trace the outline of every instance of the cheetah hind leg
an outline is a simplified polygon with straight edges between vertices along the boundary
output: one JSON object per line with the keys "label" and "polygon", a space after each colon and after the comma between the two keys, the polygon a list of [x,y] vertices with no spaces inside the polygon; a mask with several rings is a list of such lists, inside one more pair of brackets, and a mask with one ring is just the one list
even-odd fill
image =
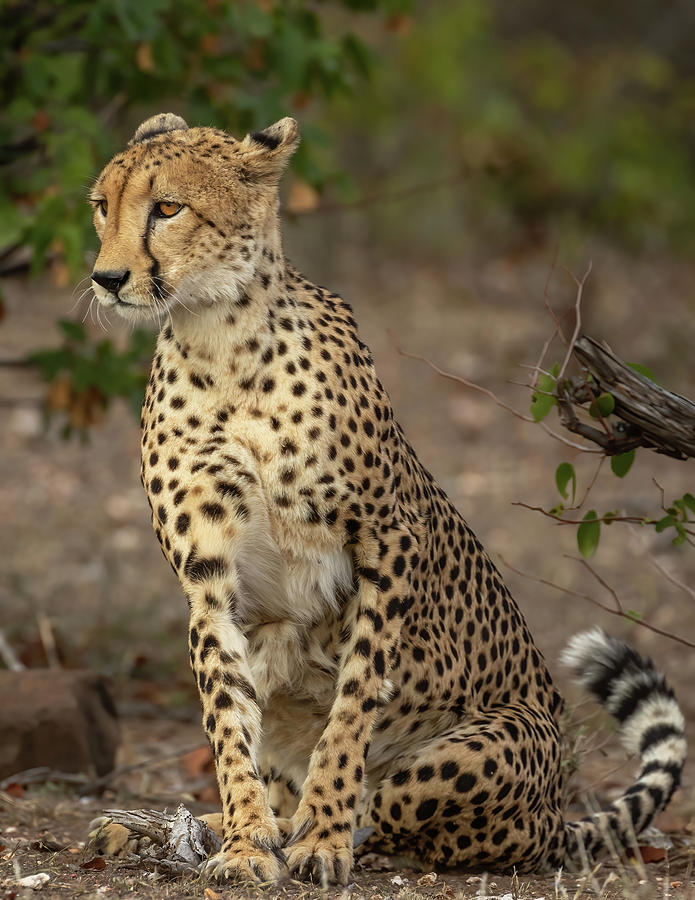
{"label": "cheetah hind leg", "polygon": [[528,708],[521,712],[508,705],[503,711],[472,713],[456,727],[419,747],[419,752],[395,760],[390,771],[366,796],[357,825],[373,827],[373,832],[360,851],[375,851],[401,858],[415,858],[430,866],[463,866],[504,872],[516,865],[523,871],[532,870],[557,842],[562,823],[560,808],[560,759],[557,729],[549,714]]}

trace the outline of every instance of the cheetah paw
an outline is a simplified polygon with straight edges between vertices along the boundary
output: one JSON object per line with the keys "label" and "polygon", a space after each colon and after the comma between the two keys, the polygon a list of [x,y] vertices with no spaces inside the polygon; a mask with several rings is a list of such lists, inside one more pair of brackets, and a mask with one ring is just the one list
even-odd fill
{"label": "cheetah paw", "polygon": [[326,845],[326,841],[309,840],[297,843],[286,849],[287,864],[290,873],[302,879],[310,879],[323,888],[329,883],[347,884],[353,861],[352,847]]}
{"label": "cheetah paw", "polygon": [[252,842],[236,843],[233,849],[223,850],[206,860],[200,867],[201,874],[221,880],[228,879],[238,882],[257,883],[272,883],[278,881],[284,867],[284,856],[278,848],[262,848]]}
{"label": "cheetah paw", "polygon": [[149,837],[135,834],[124,826],[115,823],[107,816],[102,816],[91,820],[86,845],[89,850],[95,853],[106,856],[123,855],[130,853],[137,853],[145,849],[151,842]]}

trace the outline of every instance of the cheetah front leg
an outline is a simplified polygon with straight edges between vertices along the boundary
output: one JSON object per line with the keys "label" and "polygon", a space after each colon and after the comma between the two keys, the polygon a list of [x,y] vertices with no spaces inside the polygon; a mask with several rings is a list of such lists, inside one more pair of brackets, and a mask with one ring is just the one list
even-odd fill
{"label": "cheetah front leg", "polygon": [[367,543],[361,543],[355,552],[358,591],[347,619],[335,696],[326,726],[312,754],[300,802],[293,819],[293,832],[285,846],[289,871],[304,877],[312,876],[319,882],[332,881],[347,883],[353,860],[353,837],[357,810],[361,797],[365,763],[377,714],[377,704],[397,651],[403,615],[411,603],[410,589],[412,569],[416,563],[415,542],[407,528],[385,527]]}
{"label": "cheetah front leg", "polygon": [[189,594],[191,613],[189,636],[191,663],[199,688],[203,713],[203,725],[213,750],[222,805],[222,850],[204,864],[204,871],[217,877],[227,877],[245,880],[274,881],[279,877],[284,860],[280,847],[282,838],[268,801],[266,788],[256,762],[256,752],[260,741],[261,716],[246,655],[246,641],[227,611],[210,610],[210,598],[234,596],[233,579],[228,571],[223,578],[207,579]]}

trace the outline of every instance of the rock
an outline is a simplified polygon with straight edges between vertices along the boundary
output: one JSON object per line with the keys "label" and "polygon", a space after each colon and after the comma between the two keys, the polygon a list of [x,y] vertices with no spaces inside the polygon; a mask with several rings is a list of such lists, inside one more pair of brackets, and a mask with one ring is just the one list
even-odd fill
{"label": "rock", "polygon": [[0,671],[0,779],[30,768],[45,766],[57,771],[105,774],[113,769],[119,738],[118,716],[107,679],[93,671],[42,670]]}

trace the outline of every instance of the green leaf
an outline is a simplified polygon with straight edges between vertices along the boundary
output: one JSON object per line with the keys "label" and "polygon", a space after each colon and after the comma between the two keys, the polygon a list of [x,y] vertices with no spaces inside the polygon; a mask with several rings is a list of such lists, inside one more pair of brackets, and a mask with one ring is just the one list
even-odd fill
{"label": "green leaf", "polygon": [[619,514],[619,510],[611,510],[613,511],[608,511],[603,514],[602,518],[604,524],[609,525],[617,518]]}
{"label": "green leaf", "polygon": [[573,466],[569,463],[563,462],[558,467],[555,474],[555,478],[558,491],[564,499],[568,498],[567,484],[571,481],[572,485],[572,504],[574,502],[576,491],[576,474]]}
{"label": "green leaf", "polygon": [[630,609],[626,610],[626,615],[631,619],[637,622],[641,621],[643,617],[643,614],[637,611]]}
{"label": "green leaf", "polygon": [[81,323],[63,319],[58,323],[65,336],[69,339],[83,344],[86,340],[86,331],[84,327]]}
{"label": "green leaf", "polygon": [[680,546],[684,544],[686,540],[686,534],[685,530],[682,525],[676,525],[677,536],[671,541],[674,546]]}
{"label": "green leaf", "polygon": [[608,392],[604,392],[597,398],[593,400],[589,408],[589,413],[593,418],[606,417],[610,415],[614,411],[615,405],[615,401],[612,395]]}
{"label": "green leaf", "polygon": [[641,364],[637,363],[626,363],[632,369],[655,383],[658,383],[651,369]]}
{"label": "green leaf", "polygon": [[597,519],[597,514],[595,510],[590,510],[585,516],[577,531],[577,541],[579,552],[586,558],[591,557],[596,551],[600,538],[600,523]]}
{"label": "green leaf", "polygon": [[667,528],[675,526],[677,521],[675,515],[670,513],[663,517],[655,523],[655,529],[657,533],[661,533]]}
{"label": "green leaf", "polygon": [[544,418],[557,403],[557,399],[553,394],[556,384],[556,378],[542,373],[538,377],[537,390],[533,392],[530,410],[535,422],[539,422]]}
{"label": "green leaf", "polygon": [[686,506],[693,512],[695,512],[695,497],[692,493],[686,492],[683,496],[683,501]]}
{"label": "green leaf", "polygon": [[628,473],[632,466],[636,455],[636,450],[634,449],[625,453],[617,455],[611,457],[610,465],[612,471],[617,477],[622,478]]}

